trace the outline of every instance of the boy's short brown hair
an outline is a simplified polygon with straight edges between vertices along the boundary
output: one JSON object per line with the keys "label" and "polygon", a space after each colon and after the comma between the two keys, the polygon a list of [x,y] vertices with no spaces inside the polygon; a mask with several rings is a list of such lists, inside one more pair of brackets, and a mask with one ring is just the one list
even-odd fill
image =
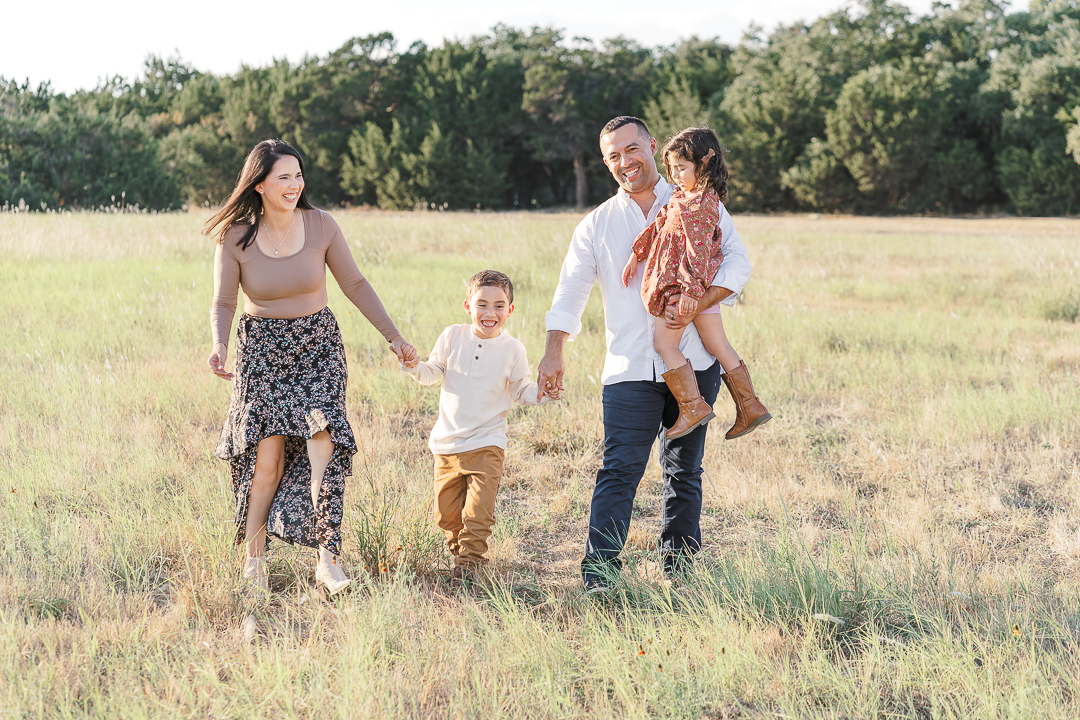
{"label": "boy's short brown hair", "polygon": [[497,287],[503,289],[507,296],[509,303],[513,305],[514,295],[513,284],[509,277],[504,273],[494,270],[487,269],[475,274],[469,281],[467,287],[467,298],[471,298],[474,292],[481,287]]}

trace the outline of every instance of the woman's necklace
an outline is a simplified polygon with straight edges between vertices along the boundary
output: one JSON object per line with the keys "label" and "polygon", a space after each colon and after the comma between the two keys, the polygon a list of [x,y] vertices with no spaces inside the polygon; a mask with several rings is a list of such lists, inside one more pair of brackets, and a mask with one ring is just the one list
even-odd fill
{"label": "woman's necklace", "polygon": [[281,242],[282,243],[274,243],[273,238],[269,230],[268,226],[264,226],[264,229],[274,248],[274,254],[275,256],[279,255],[279,249],[285,241],[290,233],[294,223],[296,214],[294,210],[293,214],[292,221]]}

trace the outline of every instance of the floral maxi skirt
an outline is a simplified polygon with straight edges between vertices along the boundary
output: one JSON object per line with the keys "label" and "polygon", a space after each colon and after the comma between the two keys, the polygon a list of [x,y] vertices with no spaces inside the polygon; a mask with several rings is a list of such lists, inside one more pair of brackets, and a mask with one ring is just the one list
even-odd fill
{"label": "floral maxi skirt", "polygon": [[[230,463],[234,494],[234,520],[238,526],[235,543],[243,544],[250,491],[259,441],[271,435],[285,435],[284,471],[269,512],[266,536],[340,554],[340,532],[345,478],[352,474],[352,457],[356,451],[356,443],[345,413],[347,370],[340,330],[329,307],[316,313],[299,318],[279,319],[241,315],[237,331],[236,371],[228,416],[214,454]],[[311,480],[306,441],[322,430],[328,430],[335,448],[323,477],[317,508],[312,505]]]}

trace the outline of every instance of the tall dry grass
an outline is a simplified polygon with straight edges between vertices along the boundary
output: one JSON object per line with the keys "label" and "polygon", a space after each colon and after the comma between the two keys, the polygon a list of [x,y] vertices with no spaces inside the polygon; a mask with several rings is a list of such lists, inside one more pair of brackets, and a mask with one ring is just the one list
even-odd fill
{"label": "tall dry grass", "polygon": [[[569,395],[557,405],[514,411],[494,543],[492,579],[462,591],[448,586],[438,538],[429,523],[430,461],[425,442],[437,408],[437,390],[418,386],[398,370],[378,336],[333,288],[331,306],[342,324],[350,363],[349,410],[360,448],[346,495],[344,562],[357,581],[354,593],[328,604],[313,592],[309,552],[275,544],[271,565],[274,600],[249,608],[239,592],[226,468],[211,455],[230,389],[206,371],[212,251],[196,215],[0,215],[0,713],[23,717],[620,717],[1062,717],[1078,715],[1080,519],[1080,386],[1080,224],[1075,221],[737,217],[754,263],[755,277],[725,323],[776,420],[749,437],[725,444],[717,433],[734,413],[722,399],[705,460],[704,550],[692,579],[673,589],[660,581],[653,549],[660,511],[660,472],[653,464],[642,482],[619,592],[600,600],[582,596],[577,574],[602,431],[599,400],[604,324],[597,296],[589,303],[581,338],[569,346]],[[349,213],[336,214],[360,263],[406,335],[426,353],[444,325],[462,321],[463,280],[484,266],[502,269],[515,278],[517,309],[509,327],[539,361],[546,312],[575,215]]]}

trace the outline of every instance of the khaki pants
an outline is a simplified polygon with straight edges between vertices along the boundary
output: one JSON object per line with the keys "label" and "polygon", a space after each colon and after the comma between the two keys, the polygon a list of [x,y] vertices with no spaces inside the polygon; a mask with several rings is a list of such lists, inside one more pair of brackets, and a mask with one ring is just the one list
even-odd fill
{"label": "khaki pants", "polygon": [[485,555],[494,522],[495,501],[503,470],[504,452],[501,448],[490,446],[460,454],[434,455],[434,486],[436,523],[446,536],[448,549],[455,558],[457,566],[488,563]]}

